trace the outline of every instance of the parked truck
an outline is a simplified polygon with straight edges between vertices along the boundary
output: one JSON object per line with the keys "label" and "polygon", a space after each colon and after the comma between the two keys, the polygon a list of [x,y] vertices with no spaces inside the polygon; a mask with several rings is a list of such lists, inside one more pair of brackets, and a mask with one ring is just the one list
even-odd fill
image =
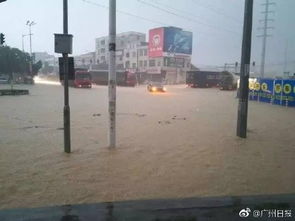
{"label": "parked truck", "polygon": [[[88,70],[86,69],[79,68],[75,68],[74,71],[74,73],[69,73],[74,76],[69,77],[69,85],[70,87],[81,88],[90,88],[92,87],[91,76]],[[61,82],[63,86],[64,84],[64,80],[62,78]]]}
{"label": "parked truck", "polygon": [[221,72],[205,71],[188,71],[187,74],[186,82],[188,86],[195,88],[199,87],[199,88],[218,87],[221,79]]}
{"label": "parked truck", "polygon": [[[136,74],[128,71],[118,70],[116,73],[116,78],[118,87],[119,86],[129,86],[134,87],[136,84]],[[92,70],[91,69],[90,74],[92,78],[92,82],[98,85],[108,85],[108,70]]]}
{"label": "parked truck", "polygon": [[226,71],[222,71],[224,72],[221,72],[221,77],[219,85],[221,91],[222,90],[233,90],[237,89],[237,84],[239,77],[239,76],[231,72]]}
{"label": "parked truck", "polygon": [[237,88],[237,79],[240,77],[228,71],[219,72],[207,71],[188,71],[187,73],[187,77],[186,82],[188,86],[195,88],[200,88],[219,87],[221,91],[222,90],[233,90]]}

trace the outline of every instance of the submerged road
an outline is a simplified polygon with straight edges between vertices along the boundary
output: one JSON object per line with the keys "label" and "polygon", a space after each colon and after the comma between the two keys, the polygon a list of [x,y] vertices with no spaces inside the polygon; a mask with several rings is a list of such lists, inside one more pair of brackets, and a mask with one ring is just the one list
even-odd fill
{"label": "submerged road", "polygon": [[37,207],[70,204],[128,200],[177,198],[209,196],[225,196],[294,193],[295,177],[293,170],[295,163],[295,139],[294,135],[295,125],[295,109],[254,102],[249,103],[249,135],[247,140],[235,137],[237,108],[236,92],[213,89],[197,89],[187,88],[183,85],[167,86],[168,92],[163,94],[149,94],[144,86],[132,88],[119,87],[117,91],[117,119],[118,147],[112,151],[107,148],[108,118],[107,105],[107,86],[95,86],[91,89],[80,89],[70,88],[71,124],[72,128],[72,154],[63,154],[63,87],[57,84],[37,84],[15,87],[30,89],[30,95],[12,97],[8,96],[0,96],[0,208]]}

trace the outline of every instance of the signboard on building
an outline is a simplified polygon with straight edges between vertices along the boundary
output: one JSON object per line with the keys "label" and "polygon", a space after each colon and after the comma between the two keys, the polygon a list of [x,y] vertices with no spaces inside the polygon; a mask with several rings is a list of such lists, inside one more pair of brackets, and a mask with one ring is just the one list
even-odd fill
{"label": "signboard on building", "polygon": [[290,106],[295,107],[295,80],[287,79],[275,79],[259,78],[257,79],[249,79],[249,99],[252,100],[274,104],[286,106]]}
{"label": "signboard on building", "polygon": [[161,67],[151,67],[147,69],[147,72],[150,74],[161,74]]}
{"label": "signboard on building", "polygon": [[192,32],[184,31],[182,29],[174,27],[161,27],[163,28],[158,28],[150,30],[149,33],[149,57],[154,57],[169,56],[173,57],[177,55],[190,56],[192,53]]}
{"label": "signboard on building", "polygon": [[164,37],[164,28],[157,28],[149,31],[149,57],[159,57],[163,56]]}
{"label": "signboard on building", "polygon": [[165,57],[164,60],[164,66],[171,67],[177,67],[181,68],[184,67],[184,58],[172,57]]}
{"label": "signboard on building", "polygon": [[191,55],[192,53],[192,32],[184,31],[180,29],[172,27],[166,27],[164,33],[164,47],[163,51],[166,52],[174,54],[184,54]]}

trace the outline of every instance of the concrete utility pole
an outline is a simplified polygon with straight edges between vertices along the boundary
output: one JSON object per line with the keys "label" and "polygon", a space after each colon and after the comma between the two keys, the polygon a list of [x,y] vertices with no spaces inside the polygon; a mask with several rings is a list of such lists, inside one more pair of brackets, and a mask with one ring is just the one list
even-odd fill
{"label": "concrete utility pole", "polygon": [[22,34],[22,50],[24,53],[24,37],[28,36],[30,35]]}
{"label": "concrete utility pole", "polygon": [[269,15],[270,13],[274,13],[274,11],[270,11],[269,8],[270,5],[275,5],[275,3],[273,2],[269,2],[269,0],[265,0],[267,1],[263,4],[261,5],[265,6],[265,11],[264,11],[260,13],[264,14],[264,19],[263,19],[259,21],[264,23],[263,27],[257,28],[261,30],[263,30],[263,34],[256,37],[262,37],[263,40],[262,45],[261,63],[260,72],[260,77],[264,77],[265,67],[266,45],[267,43],[267,37],[269,37],[272,35],[268,35],[268,29],[274,29],[274,27],[267,26],[270,21],[274,21],[273,19],[269,19]]}
{"label": "concrete utility pole", "polygon": [[113,148],[116,147],[116,54],[115,56],[116,48],[116,0],[109,0],[109,80],[108,84],[109,90],[109,147]]}
{"label": "concrete utility pole", "polygon": [[285,45],[284,61],[283,73],[285,77],[289,77],[289,72],[287,71],[288,63],[287,65],[288,61],[287,63],[288,55],[288,46],[289,42],[287,39]]}
{"label": "concrete utility pole", "polygon": [[32,77],[33,74],[32,65],[33,61],[32,50],[32,39],[31,26],[35,25],[36,23],[34,21],[30,21],[28,20],[26,24],[29,28],[30,45],[30,59],[31,57],[30,62],[30,73]]}
{"label": "concrete utility pole", "polygon": [[253,0],[245,0],[245,6],[243,32],[242,53],[241,58],[240,81],[240,87],[238,111],[237,130],[237,136],[242,138],[246,138],[247,134],[247,126],[248,104],[248,93],[249,93],[248,89],[249,75],[250,69],[251,47],[252,28],[253,10]]}
{"label": "concrete utility pole", "polygon": [[[71,152],[71,145],[70,126],[70,115],[69,96],[69,86],[68,82],[69,74],[69,70],[68,53],[63,53],[64,67],[64,150],[67,154]],[[68,33],[68,0],[63,0],[63,34],[67,35]]]}

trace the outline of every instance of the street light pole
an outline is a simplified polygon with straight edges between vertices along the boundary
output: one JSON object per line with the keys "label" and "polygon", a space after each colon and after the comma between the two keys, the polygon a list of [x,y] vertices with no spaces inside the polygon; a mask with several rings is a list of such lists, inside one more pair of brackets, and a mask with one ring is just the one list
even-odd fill
{"label": "street light pole", "polygon": [[25,35],[22,35],[22,50],[24,53],[24,39]]}
{"label": "street light pole", "polygon": [[237,127],[237,136],[243,138],[247,138],[247,127],[248,105],[248,98],[249,88],[248,84],[249,80],[250,65],[251,51],[252,26],[253,14],[253,0],[245,0],[245,5],[243,33],[242,52],[241,60],[240,79],[240,84],[239,91],[240,89],[239,98],[238,114]]}
{"label": "street light pole", "polygon": [[26,24],[27,25],[29,26],[29,30],[30,42],[30,74],[32,77],[33,73],[32,66],[33,61],[32,58],[33,60],[32,53],[32,39],[31,26],[37,24],[33,21],[29,21],[29,19]]}
{"label": "street light pole", "polygon": [[24,53],[24,37],[28,36],[29,35],[22,34],[22,50]]}
{"label": "street light pole", "polygon": [[109,147],[112,148],[116,147],[116,59],[115,55],[116,47],[116,0],[109,0],[109,80],[108,84],[109,94]]}
{"label": "street light pole", "polygon": [[[63,53],[64,67],[64,150],[67,154],[71,152],[71,145],[70,126],[70,115],[69,96],[69,83],[68,85],[69,70],[68,53]],[[63,0],[63,34],[67,35],[68,33],[68,0]]]}

